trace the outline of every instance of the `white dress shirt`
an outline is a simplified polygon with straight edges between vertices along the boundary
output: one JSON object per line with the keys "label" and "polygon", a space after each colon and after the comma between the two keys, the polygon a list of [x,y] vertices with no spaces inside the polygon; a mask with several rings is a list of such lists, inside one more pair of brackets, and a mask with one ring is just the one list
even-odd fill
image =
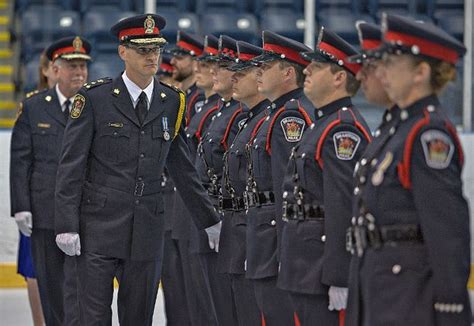
{"label": "white dress shirt", "polygon": [[128,77],[125,70],[123,74],[122,73],[122,78],[129,93],[134,107],[135,108],[138,103],[140,94],[144,91],[147,97],[147,109],[149,110],[154,88],[154,78],[152,78],[151,82],[146,88],[142,90],[141,88],[128,78]]}

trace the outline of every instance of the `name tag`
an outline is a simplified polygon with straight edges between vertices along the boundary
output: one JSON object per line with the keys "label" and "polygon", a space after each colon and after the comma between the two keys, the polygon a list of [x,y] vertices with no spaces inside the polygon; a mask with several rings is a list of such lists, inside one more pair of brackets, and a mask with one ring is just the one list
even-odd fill
{"label": "name tag", "polygon": [[37,126],[39,128],[49,128],[52,126],[48,123],[38,123]]}
{"label": "name tag", "polygon": [[121,122],[113,122],[115,123],[109,122],[108,125],[109,127],[118,128],[123,128],[124,124]]}

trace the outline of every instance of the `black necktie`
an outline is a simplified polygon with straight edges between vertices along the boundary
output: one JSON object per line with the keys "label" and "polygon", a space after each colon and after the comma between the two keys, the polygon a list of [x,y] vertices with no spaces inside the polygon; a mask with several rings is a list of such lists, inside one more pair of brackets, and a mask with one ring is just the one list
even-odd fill
{"label": "black necktie", "polygon": [[65,118],[66,123],[68,119],[70,114],[70,105],[71,103],[69,99],[67,99],[64,104],[65,108],[63,111],[64,116]]}
{"label": "black necktie", "polygon": [[142,92],[139,97],[139,100],[136,107],[136,113],[138,118],[140,122],[142,125],[148,112],[147,103],[147,98],[146,93],[142,91]]}

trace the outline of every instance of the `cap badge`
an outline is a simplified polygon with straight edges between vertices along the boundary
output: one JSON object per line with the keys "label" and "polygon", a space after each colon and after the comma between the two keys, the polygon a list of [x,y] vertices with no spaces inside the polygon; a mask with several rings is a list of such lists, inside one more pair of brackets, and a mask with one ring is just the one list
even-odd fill
{"label": "cap badge", "polygon": [[148,15],[144,22],[145,35],[146,34],[152,34],[154,31],[155,26],[155,22],[151,15]]}
{"label": "cap badge", "polygon": [[81,37],[76,36],[74,39],[72,44],[75,52],[80,52],[82,47],[83,47],[83,43],[81,39],[79,38]]}

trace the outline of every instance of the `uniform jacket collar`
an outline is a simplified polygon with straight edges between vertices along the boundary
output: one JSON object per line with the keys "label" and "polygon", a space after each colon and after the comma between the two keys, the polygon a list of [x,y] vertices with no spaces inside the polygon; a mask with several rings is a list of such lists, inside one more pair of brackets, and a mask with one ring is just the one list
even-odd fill
{"label": "uniform jacket collar", "polygon": [[293,90],[285,94],[284,94],[271,103],[271,108],[274,109],[280,109],[287,102],[292,99],[296,99],[299,98],[304,95],[303,90],[302,88],[297,88]]}
{"label": "uniform jacket collar", "polygon": [[330,115],[335,112],[344,107],[350,107],[352,106],[352,102],[350,97],[343,97],[328,104],[318,109],[315,109],[315,115],[316,119],[320,119],[323,117]]}
{"label": "uniform jacket collar", "polygon": [[58,95],[56,91],[56,87],[52,87],[54,88],[48,90],[44,95],[44,97],[46,104],[46,109],[47,113],[60,123],[61,125],[65,126],[67,121],[66,120],[59,102]]}

